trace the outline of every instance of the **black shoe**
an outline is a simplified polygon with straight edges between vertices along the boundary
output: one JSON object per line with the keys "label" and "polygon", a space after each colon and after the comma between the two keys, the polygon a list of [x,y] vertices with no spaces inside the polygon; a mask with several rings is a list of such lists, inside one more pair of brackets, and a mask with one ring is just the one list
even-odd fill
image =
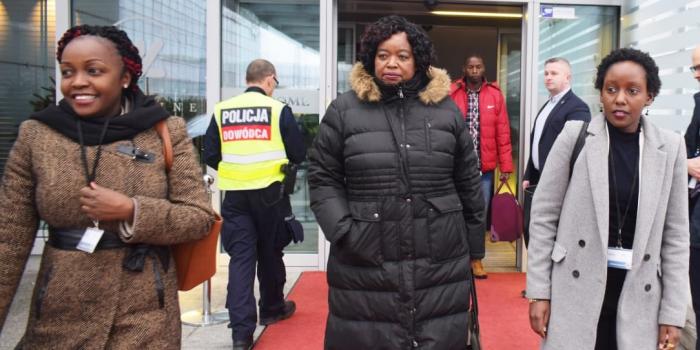
{"label": "black shoe", "polygon": [[285,301],[284,307],[283,311],[279,314],[275,316],[267,317],[263,318],[261,317],[259,322],[261,326],[266,326],[288,318],[292,316],[296,309],[296,305],[294,301]]}
{"label": "black shoe", "polygon": [[251,336],[250,338],[242,340],[233,340],[233,350],[249,350],[253,348],[253,339]]}

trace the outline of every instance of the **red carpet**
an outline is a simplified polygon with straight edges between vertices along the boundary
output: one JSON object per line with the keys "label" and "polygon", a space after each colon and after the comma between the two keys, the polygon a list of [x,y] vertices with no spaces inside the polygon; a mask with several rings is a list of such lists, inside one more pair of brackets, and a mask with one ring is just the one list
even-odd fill
{"label": "red carpet", "polygon": [[328,289],[325,272],[303,272],[289,294],[288,299],[295,301],[297,306],[295,314],[290,318],[266,327],[255,346],[254,350],[316,350],[323,349],[323,343],[328,307],[327,301],[328,295]]}
{"label": "red carpet", "polygon": [[[520,273],[490,273],[488,280],[477,280],[477,292],[479,300],[481,333],[483,349],[490,350],[512,349],[523,350],[538,349],[539,338],[530,330],[527,311],[528,302],[519,295],[525,284],[525,275]],[[328,289],[325,272],[304,272],[296,283],[288,297],[297,303],[297,310],[294,316],[266,328],[255,346],[255,350],[322,350],[326,318],[328,313],[327,298]]]}
{"label": "red carpet", "polygon": [[525,273],[489,273],[487,280],[477,280],[477,294],[479,306],[479,318],[483,348],[487,350],[498,349],[508,349],[527,350],[539,348],[539,337],[531,329],[529,325],[528,306],[528,300],[521,297],[521,292],[525,287]]}

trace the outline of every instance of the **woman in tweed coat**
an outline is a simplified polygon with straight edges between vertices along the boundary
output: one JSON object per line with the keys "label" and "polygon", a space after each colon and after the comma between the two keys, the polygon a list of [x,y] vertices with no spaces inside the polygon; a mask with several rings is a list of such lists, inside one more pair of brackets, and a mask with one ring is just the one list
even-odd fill
{"label": "woman in tweed coat", "polygon": [[[44,251],[32,301],[27,330],[18,348],[67,349],[144,348],[171,349],[180,347],[180,327],[175,268],[168,245],[203,237],[214,219],[201,178],[201,173],[182,119],[172,117],[151,98],[144,96],[135,83],[142,70],[138,52],[124,32],[112,27],[79,26],[69,29],[59,43],[57,56],[62,72],[61,89],[65,97],[60,103],[34,115],[21,125],[18,137],[7,162],[0,194],[0,329],[3,324],[34,240],[39,220],[44,220],[50,228],[49,240]],[[172,139],[174,159],[170,172],[166,174],[161,139],[152,126],[165,118]],[[104,232],[93,253],[77,250],[76,243],[87,236],[86,229],[97,225]]]}

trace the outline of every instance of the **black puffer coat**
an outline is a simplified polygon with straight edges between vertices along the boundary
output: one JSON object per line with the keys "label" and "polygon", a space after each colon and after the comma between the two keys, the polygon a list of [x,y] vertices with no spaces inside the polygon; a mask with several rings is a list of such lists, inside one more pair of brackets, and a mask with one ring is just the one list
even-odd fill
{"label": "black puffer coat", "polygon": [[328,265],[329,301],[330,312],[327,323],[325,345],[326,349],[462,349],[466,348],[470,261],[470,256],[477,258],[484,256],[483,199],[480,188],[480,176],[472,143],[458,109],[448,97],[450,80],[445,71],[431,68],[424,88],[411,94],[397,88],[388,96],[358,62],[350,75],[352,89],[332,102],[323,119],[310,156],[309,179],[312,209],[327,239],[332,243]]}

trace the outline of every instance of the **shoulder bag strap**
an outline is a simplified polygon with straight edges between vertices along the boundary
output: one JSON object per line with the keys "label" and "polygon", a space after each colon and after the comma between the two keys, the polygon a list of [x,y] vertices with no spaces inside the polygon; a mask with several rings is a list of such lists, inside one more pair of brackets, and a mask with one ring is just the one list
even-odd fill
{"label": "shoulder bag strap", "polygon": [[173,150],[169,130],[167,126],[167,118],[158,122],[154,126],[161,139],[163,146],[163,154],[167,173],[169,173],[172,167],[173,161]]}
{"label": "shoulder bag strap", "polygon": [[569,175],[569,181],[572,176],[575,163],[582,149],[585,144],[585,139],[587,135],[587,129],[590,122],[584,122],[581,128],[574,146],[569,166],[570,170]]}

